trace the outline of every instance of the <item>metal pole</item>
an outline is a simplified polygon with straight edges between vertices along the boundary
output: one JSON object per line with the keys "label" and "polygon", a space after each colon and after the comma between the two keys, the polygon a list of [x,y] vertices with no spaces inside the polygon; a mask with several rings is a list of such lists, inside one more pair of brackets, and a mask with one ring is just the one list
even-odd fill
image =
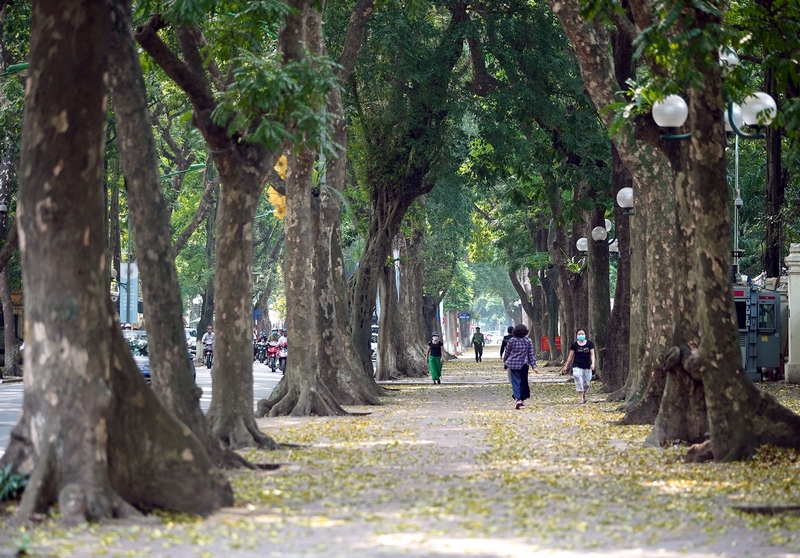
{"label": "metal pole", "polygon": [[127,225],[127,269],[126,292],[126,299],[125,318],[124,323],[130,322],[130,303],[131,291],[130,287],[131,275],[131,240],[130,217],[130,208],[128,208]]}
{"label": "metal pole", "polygon": [[[735,142],[735,187],[734,194],[736,199],[740,198],[739,185],[739,139],[736,135]],[[734,235],[735,249],[737,252],[735,263],[738,268],[739,260],[738,254],[739,246],[739,207],[735,200],[735,228]]]}

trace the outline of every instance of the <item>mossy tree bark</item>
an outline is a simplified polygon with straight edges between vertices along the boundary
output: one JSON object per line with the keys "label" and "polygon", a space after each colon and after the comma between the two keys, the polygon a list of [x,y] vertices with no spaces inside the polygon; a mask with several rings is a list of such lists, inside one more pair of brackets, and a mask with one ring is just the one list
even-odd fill
{"label": "mossy tree bark", "polygon": [[191,431],[163,408],[142,377],[124,341],[110,303],[103,186],[103,157],[107,94],[106,85],[108,39],[111,33],[109,3],[77,1],[63,3],[33,2],[30,66],[25,107],[21,167],[22,183],[18,209],[24,284],[25,312],[29,343],[23,411],[2,461],[18,471],[32,473],[17,513],[24,518],[44,512],[64,494],[76,505],[64,513],[64,521],[71,522],[138,515],[135,506],[165,508],[204,515],[233,502],[232,491]]}

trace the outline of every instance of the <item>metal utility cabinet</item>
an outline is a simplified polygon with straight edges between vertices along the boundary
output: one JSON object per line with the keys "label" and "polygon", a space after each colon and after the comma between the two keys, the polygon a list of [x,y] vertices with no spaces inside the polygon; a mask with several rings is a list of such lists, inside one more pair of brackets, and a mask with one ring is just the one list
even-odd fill
{"label": "metal utility cabinet", "polygon": [[762,381],[762,368],[780,368],[781,364],[780,320],[781,302],[780,292],[771,291],[759,291],[750,286],[738,285],[733,287],[743,366],[749,378],[753,381]]}

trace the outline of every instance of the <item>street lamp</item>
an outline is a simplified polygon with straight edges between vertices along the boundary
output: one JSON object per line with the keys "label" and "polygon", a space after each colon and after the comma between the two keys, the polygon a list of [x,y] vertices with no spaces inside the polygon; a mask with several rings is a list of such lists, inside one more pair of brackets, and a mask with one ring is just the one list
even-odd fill
{"label": "street lamp", "polygon": [[624,187],[619,190],[616,197],[617,204],[623,209],[626,210],[622,213],[625,215],[634,215],[634,195],[633,188],[629,187]]}
{"label": "street lamp", "polygon": [[[741,122],[749,126],[768,125],[772,122],[777,111],[777,105],[771,96],[763,92],[756,92],[745,99],[741,107],[729,102],[724,114],[725,130],[745,139],[762,139],[766,136],[762,133],[747,134],[741,131]],[[688,116],[688,108],[684,100],[679,95],[667,95],[663,101],[654,102],[652,109],[652,116],[657,125],[668,130],[680,128],[685,122]],[[738,65],[739,59],[735,52],[729,47],[720,48],[719,57],[723,77],[727,75],[729,71]],[[691,132],[684,134],[676,134],[669,132],[662,135],[660,139],[669,140],[685,140],[691,138]]]}
{"label": "street lamp", "polygon": [[[652,117],[658,126],[670,130],[676,130],[684,124],[688,116],[688,107],[683,98],[677,95],[668,95],[662,101],[658,101],[653,104],[652,113]],[[661,138],[667,140],[678,140],[689,139],[692,133],[681,134],[668,133],[662,135]]]}
{"label": "street lamp", "polygon": [[11,75],[28,69],[29,65],[28,63],[19,63],[21,64],[16,64],[8,66],[5,72],[0,73],[0,77]]}
{"label": "street lamp", "polygon": [[[744,133],[741,129],[742,125],[753,126],[769,126],[777,113],[776,101],[769,94],[762,92],[757,92],[745,98],[741,106],[729,101],[723,115],[725,132],[735,134],[734,235],[732,270],[734,283],[738,278],[739,259],[744,253],[739,248],[739,237],[738,230],[739,212],[743,204],[740,194],[739,185],[739,138],[748,139],[765,139],[765,133]],[[658,126],[669,129],[681,127],[689,114],[685,102],[678,95],[669,95],[662,101],[653,104],[652,117]],[[739,58],[731,47],[722,47],[719,52],[719,61],[722,68],[722,76],[725,77],[739,62]],[[667,140],[683,140],[691,138],[691,132],[682,135],[664,134],[660,138]],[[621,190],[616,198],[621,207],[626,207],[620,199]],[[633,207],[632,190],[630,196],[630,207]]]}
{"label": "street lamp", "polygon": [[193,171],[202,170],[206,168],[206,164],[199,163],[190,165],[187,169],[176,171],[162,175],[161,178],[163,180],[167,178],[186,173]]}

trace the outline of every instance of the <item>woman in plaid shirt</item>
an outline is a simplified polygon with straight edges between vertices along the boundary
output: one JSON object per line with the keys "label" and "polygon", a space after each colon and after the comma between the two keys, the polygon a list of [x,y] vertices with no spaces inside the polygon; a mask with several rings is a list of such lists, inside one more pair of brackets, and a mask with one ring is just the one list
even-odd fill
{"label": "woman in plaid shirt", "polygon": [[513,337],[508,341],[503,355],[504,367],[510,370],[512,388],[515,401],[515,409],[524,408],[524,401],[530,397],[530,390],[528,382],[528,367],[532,367],[535,373],[539,373],[536,363],[532,341],[527,337],[528,329],[524,324],[517,324],[514,328],[512,333]]}

